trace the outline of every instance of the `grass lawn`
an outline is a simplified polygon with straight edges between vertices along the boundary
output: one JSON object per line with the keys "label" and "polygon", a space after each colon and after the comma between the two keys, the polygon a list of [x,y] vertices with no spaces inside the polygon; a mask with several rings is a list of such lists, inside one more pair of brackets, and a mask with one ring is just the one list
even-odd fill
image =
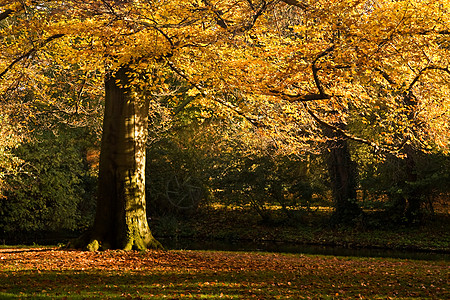
{"label": "grass lawn", "polygon": [[412,299],[450,299],[450,264],[445,261],[431,261],[361,258],[262,253],[198,251],[152,251],[142,252],[128,251],[85,252],[53,248],[0,248],[0,299],[147,299],[226,298],[243,299]]}

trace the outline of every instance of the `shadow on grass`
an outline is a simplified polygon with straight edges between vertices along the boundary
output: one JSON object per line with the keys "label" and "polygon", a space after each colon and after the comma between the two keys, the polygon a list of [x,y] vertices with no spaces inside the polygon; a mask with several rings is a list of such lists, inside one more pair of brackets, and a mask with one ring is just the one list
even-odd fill
{"label": "shadow on grass", "polygon": [[302,272],[250,271],[232,272],[205,270],[196,271],[188,270],[177,272],[168,272],[155,270],[145,271],[120,272],[116,271],[85,271],[81,270],[65,271],[7,271],[0,273],[0,299],[106,299],[117,298],[140,299],[164,299],[201,298],[272,299],[277,297],[302,299],[308,297],[326,299],[335,297],[340,299],[364,297],[375,298],[402,297],[413,297],[442,299],[448,296],[448,288],[437,285],[436,280],[433,276],[423,277],[409,275],[397,277],[388,276],[380,272],[372,274],[362,272],[348,271],[341,273],[331,273],[326,270],[306,270]]}

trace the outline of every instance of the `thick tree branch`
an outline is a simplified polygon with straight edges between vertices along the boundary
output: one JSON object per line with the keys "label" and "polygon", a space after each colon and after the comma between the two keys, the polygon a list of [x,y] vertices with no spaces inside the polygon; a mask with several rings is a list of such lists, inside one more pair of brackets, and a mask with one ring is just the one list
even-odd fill
{"label": "thick tree branch", "polygon": [[255,12],[254,8],[255,13],[252,18],[250,22],[235,32],[245,32],[250,30],[255,24],[257,20],[266,10],[269,5],[273,3],[273,1],[270,2],[262,1],[262,4]]}
{"label": "thick tree branch", "polygon": [[443,35],[450,35],[450,30],[446,29],[448,30],[437,30],[431,29],[433,30],[424,30],[417,33],[420,35],[436,34]]}
{"label": "thick tree branch", "polygon": [[443,71],[449,74],[450,76],[450,69],[447,67],[431,66],[427,66],[419,71],[419,72],[415,77],[410,84],[408,88],[408,91],[411,92],[411,91],[414,86],[419,80],[421,75],[430,70],[438,70]]}
{"label": "thick tree branch", "polygon": [[9,17],[14,11],[15,10],[9,9],[5,10],[4,12],[0,13],[0,21],[1,21]]}
{"label": "thick tree branch", "polygon": [[331,46],[319,54],[314,60],[311,66],[313,75],[314,81],[318,90],[319,90],[319,94],[325,97],[326,96],[327,96],[324,90],[319,77],[318,74],[318,72],[320,69],[317,65],[318,60],[321,58],[326,56],[334,50],[334,45]]}
{"label": "thick tree branch", "polygon": [[[213,100],[230,109],[253,125],[257,127],[262,127],[265,126],[258,121],[257,118],[249,116],[242,111],[237,107],[232,104],[221,99],[217,97],[212,96]],[[173,63],[167,60],[167,63],[170,69],[173,71],[189,83],[190,85],[198,90],[201,96],[206,98],[207,96],[202,87],[197,84],[193,82],[180,70],[173,65]],[[189,104],[196,98],[193,97],[189,97],[178,106],[174,111],[174,115],[177,115],[179,113]]]}
{"label": "thick tree branch", "polygon": [[308,5],[301,1],[297,0],[283,0],[281,1],[289,5],[295,6],[302,9],[306,10],[310,8]]}
{"label": "thick tree branch", "polygon": [[[428,66],[421,69],[413,79],[408,86],[407,91],[408,94],[412,93],[412,88],[416,85],[420,78],[426,71],[435,70],[442,71],[450,75],[450,68],[448,67],[443,67],[437,66],[431,65],[433,66]],[[398,86],[398,85],[392,77],[385,71],[378,67],[376,67],[375,70],[380,73],[383,78],[390,84],[394,86]]]}
{"label": "thick tree branch", "polygon": [[271,95],[277,96],[287,101],[292,103],[297,102],[305,102],[321,100],[326,100],[331,98],[331,96],[329,95],[316,93],[312,93],[300,95],[300,94],[295,95],[289,94],[272,89],[272,90],[269,91]]}
{"label": "thick tree branch", "polygon": [[[423,127],[427,123],[424,121],[419,122],[416,117],[417,98],[414,94],[413,87],[419,82],[420,78],[426,71],[435,70],[442,71],[450,75],[450,71],[449,67],[443,67],[431,65],[423,68],[420,70],[409,84],[405,91],[403,91],[403,102],[405,106],[408,110],[407,118],[414,124],[411,128],[419,128]],[[378,67],[374,70],[378,71],[387,82],[395,87],[399,86],[395,81],[388,73]],[[404,147],[411,139],[407,134],[400,145],[396,151],[398,151]],[[418,141],[422,144],[424,143],[419,139]],[[445,114],[444,112],[441,116]]]}
{"label": "thick tree branch", "polygon": [[[21,55],[12,61],[0,74],[0,79],[10,70],[18,63],[24,59],[25,59],[31,56],[36,53],[39,49],[40,48],[34,47],[33,48],[26,52]],[[40,44],[40,47],[42,47],[54,40],[56,39],[64,36],[64,34],[56,34],[51,36],[44,41]]]}
{"label": "thick tree branch", "polygon": [[390,84],[394,86],[398,85],[397,84],[394,79],[392,79],[390,75],[385,71],[379,68],[380,67],[375,67],[375,70],[380,73],[383,78]]}
{"label": "thick tree branch", "polygon": [[205,5],[210,7],[215,16],[216,21],[219,26],[224,29],[228,29],[228,26],[227,21],[222,18],[222,12],[214,8],[212,4],[207,0],[203,0],[203,1]]}
{"label": "thick tree branch", "polygon": [[323,120],[318,116],[308,107],[307,103],[302,103],[309,115],[318,123],[322,126],[340,134],[344,138],[373,147],[377,152],[380,151],[392,153],[398,152],[405,146],[409,139],[405,139],[397,146],[385,145],[381,145],[381,146],[374,142],[351,134],[344,130],[327,122]]}
{"label": "thick tree branch", "polygon": [[[22,11],[25,7],[25,3],[22,1],[17,1],[11,7],[0,13],[0,21],[1,21],[11,16],[13,13]],[[30,3],[36,4],[34,0]]]}
{"label": "thick tree branch", "polygon": [[302,103],[304,107],[310,116],[318,123],[322,126],[338,133],[343,137],[355,141],[371,146],[377,150],[381,149],[380,148],[377,144],[373,142],[350,134],[342,129],[327,122],[323,120],[312,111],[306,103]]}

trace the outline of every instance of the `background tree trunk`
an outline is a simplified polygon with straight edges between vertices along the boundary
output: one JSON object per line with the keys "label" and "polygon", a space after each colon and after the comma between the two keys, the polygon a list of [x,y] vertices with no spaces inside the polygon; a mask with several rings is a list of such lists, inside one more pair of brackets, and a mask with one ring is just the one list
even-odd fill
{"label": "background tree trunk", "polygon": [[415,186],[418,180],[417,168],[416,165],[414,149],[411,145],[406,145],[405,148],[406,155],[405,162],[407,178],[406,178],[409,188],[407,194],[407,207],[405,212],[405,216],[408,222],[412,223],[420,221],[422,217],[421,212],[422,197],[422,193],[421,189]]}
{"label": "background tree trunk", "polygon": [[334,212],[332,218],[333,222],[338,224],[343,223],[352,223],[354,219],[361,215],[362,211],[357,203],[357,193],[356,189],[357,185],[357,169],[356,164],[351,158],[347,140],[340,137],[336,132],[332,132],[327,130],[326,135],[331,138],[328,143],[329,154],[327,159],[328,171],[330,179],[335,211]]}
{"label": "background tree trunk", "polygon": [[[401,196],[395,199],[393,215],[399,215],[402,222],[405,221],[408,223],[416,223],[421,221],[422,217],[422,204],[424,201],[425,197],[423,190],[417,186],[418,180],[419,181],[416,160],[420,152],[420,150],[415,147],[413,141],[408,137],[411,143],[406,143],[403,150],[406,156],[400,160],[404,166],[404,175],[397,184],[402,188],[403,192]],[[418,108],[418,101],[414,95],[412,89],[413,85],[411,85],[409,91],[404,94],[403,102],[407,111],[407,117],[410,124],[411,131],[415,136],[416,134],[413,130],[419,130],[423,125],[417,120],[416,116]]]}
{"label": "background tree trunk", "polygon": [[[417,149],[411,144],[405,144],[404,151],[406,154],[405,162],[406,172],[406,178],[405,185],[410,186],[407,190],[406,200],[407,204],[405,215],[406,220],[410,223],[421,221],[421,205],[423,201],[422,198],[422,190],[416,186],[418,179],[418,172],[416,164],[416,156],[419,154]],[[418,106],[418,101],[412,91],[412,84],[409,91],[404,98],[404,102],[408,111],[407,116],[412,125],[412,131],[419,130],[422,126],[416,117]]]}
{"label": "background tree trunk", "polygon": [[149,107],[148,100],[136,98],[130,86],[129,70],[125,67],[121,67],[114,75],[109,75],[105,81],[105,108],[99,170],[99,177],[98,198],[95,219],[93,229],[88,235],[87,242],[89,250],[106,249],[144,250],[148,248],[162,248],[161,244],[153,237],[148,225],[146,211],[145,182],[145,161],[148,111]]}
{"label": "background tree trunk", "polygon": [[405,157],[400,159],[401,163],[404,167],[404,175],[395,183],[403,190],[402,194],[394,197],[394,205],[391,212],[392,215],[397,217],[397,221],[401,223],[405,222],[410,224],[420,222],[422,218],[422,205],[424,197],[424,194],[421,188],[417,187],[418,177],[416,162],[417,151],[411,144],[406,144],[404,148]]}

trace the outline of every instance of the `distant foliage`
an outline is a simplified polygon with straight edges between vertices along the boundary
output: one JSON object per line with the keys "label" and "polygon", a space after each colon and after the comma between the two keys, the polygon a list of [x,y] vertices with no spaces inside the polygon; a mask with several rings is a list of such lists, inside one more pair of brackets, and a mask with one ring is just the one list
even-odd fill
{"label": "distant foliage", "polygon": [[[404,181],[407,176],[405,166],[404,159],[397,157],[389,156],[382,160],[377,159],[373,157],[364,156],[364,151],[361,151],[359,157],[360,173],[360,186],[364,194],[362,201],[366,208],[373,208],[386,210],[391,212],[390,216],[394,219],[402,217],[402,211],[398,211],[398,200],[405,197],[415,190],[419,189],[421,193],[422,210],[426,213],[431,214],[435,213],[435,206],[443,197],[447,199],[450,192],[450,156],[440,153],[424,153],[418,152],[414,158],[416,162],[417,182],[412,182]],[[450,204],[447,200],[447,205]]]}
{"label": "distant foliage", "polygon": [[[290,217],[292,211],[308,209],[322,200],[328,188],[320,155],[314,154],[300,154],[296,155],[281,153],[271,148],[271,142],[266,140],[253,130],[243,130],[243,120],[236,117],[233,121],[212,117],[205,119],[196,117],[196,109],[190,109],[171,124],[178,124],[149,145],[147,155],[147,200],[150,216],[192,213],[200,205],[205,205],[211,202],[234,206],[250,206],[264,219],[270,219],[266,211],[266,207],[277,205]],[[188,114],[192,114],[190,120],[185,120]]]}
{"label": "distant foliage", "polygon": [[193,212],[206,196],[206,191],[204,174],[201,169],[205,163],[196,159],[199,153],[196,153],[190,149],[183,148],[179,140],[173,140],[165,140],[151,146],[148,151],[147,176],[146,190],[150,215],[184,214]]}
{"label": "distant foliage", "polygon": [[90,171],[86,159],[86,151],[89,144],[88,134],[82,129],[76,129],[64,128],[64,130],[59,130],[57,134],[51,131],[43,132],[35,137],[34,141],[21,145],[13,153],[24,162],[21,172],[8,178],[8,183],[11,188],[6,194],[4,199],[0,199],[0,236],[8,237],[18,232],[63,231],[70,231],[82,229],[89,225],[93,217],[94,203],[95,176]]}
{"label": "distant foliage", "polygon": [[7,183],[7,177],[11,176],[19,172],[22,161],[18,157],[14,155],[13,151],[23,140],[23,136],[20,132],[20,126],[17,124],[12,124],[8,114],[4,113],[3,114],[0,108],[0,199],[4,197],[4,193],[9,189],[9,185]]}
{"label": "distant foliage", "polygon": [[148,211],[148,215],[153,216],[176,215],[180,214],[185,215],[194,212],[198,206],[206,203],[209,198],[209,178],[211,171],[211,158],[208,154],[208,145],[204,143],[205,136],[201,137],[202,130],[197,125],[173,127],[169,132],[161,135],[149,145],[147,152],[146,181],[146,188]]}

